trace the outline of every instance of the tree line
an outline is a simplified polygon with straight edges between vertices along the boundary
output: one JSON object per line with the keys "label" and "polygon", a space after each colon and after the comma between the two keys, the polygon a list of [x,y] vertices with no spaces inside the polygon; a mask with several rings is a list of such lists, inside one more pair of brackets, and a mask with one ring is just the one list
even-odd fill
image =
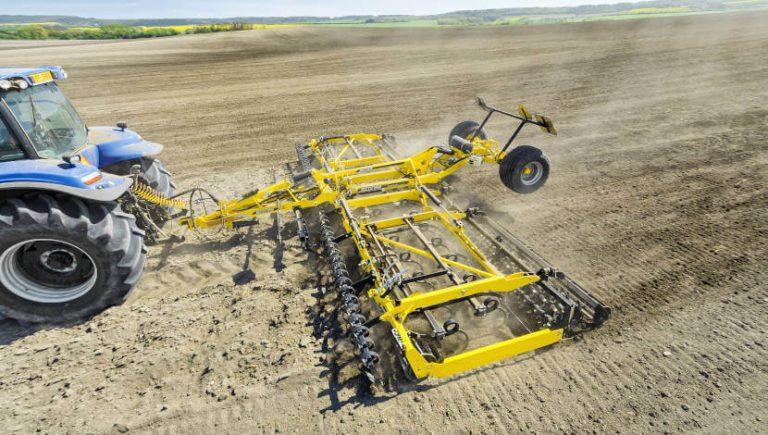
{"label": "tree line", "polygon": [[183,34],[212,33],[218,32],[252,30],[255,25],[246,23],[227,23],[225,24],[199,25],[186,29],[179,29],[172,27],[146,27],[130,26],[119,24],[110,24],[97,27],[78,27],[48,26],[37,24],[6,26],[0,26],[0,39],[17,39],[32,40],[55,39],[131,39],[173,36]]}

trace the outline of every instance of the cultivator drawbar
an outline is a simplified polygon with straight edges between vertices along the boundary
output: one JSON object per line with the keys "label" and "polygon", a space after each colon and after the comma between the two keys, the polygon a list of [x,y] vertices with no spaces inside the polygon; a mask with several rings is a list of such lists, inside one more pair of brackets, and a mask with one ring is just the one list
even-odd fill
{"label": "cultivator drawbar", "polygon": [[[443,180],[464,166],[498,163],[502,182],[516,192],[529,193],[539,188],[549,176],[549,160],[541,151],[529,145],[508,149],[524,125],[535,124],[548,133],[556,134],[551,121],[520,106],[516,115],[479,103],[488,114],[482,123],[462,122],[450,133],[448,145],[437,145],[406,158],[398,158],[388,135],[358,134],[319,138],[297,148],[298,162],[289,166],[291,175],[239,199],[219,202],[216,212],[186,216],[179,221],[188,228],[238,227],[272,214],[291,214],[305,247],[312,238],[322,243],[351,341],[356,345],[364,373],[373,380],[377,362],[391,356],[373,342],[373,337],[391,336],[392,349],[409,375],[415,378],[445,377],[551,345],[575,333],[602,325],[611,311],[567,276],[552,267],[508,232],[506,228],[476,208],[460,210],[443,194]],[[492,115],[498,113],[521,121],[505,145],[486,136],[484,127]],[[301,212],[318,207],[319,222],[308,226]]]}

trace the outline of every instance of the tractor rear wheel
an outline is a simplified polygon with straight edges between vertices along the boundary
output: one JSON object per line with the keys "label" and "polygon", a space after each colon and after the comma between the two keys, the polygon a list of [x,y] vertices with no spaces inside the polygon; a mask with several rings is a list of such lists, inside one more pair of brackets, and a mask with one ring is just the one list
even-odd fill
{"label": "tractor rear wheel", "polygon": [[117,203],[90,203],[74,197],[37,193],[0,200],[0,316],[36,323],[58,323],[81,320],[124,301],[138,281],[142,273],[146,254],[142,231],[137,228],[134,216],[122,211]]}
{"label": "tractor rear wheel", "polygon": [[[145,183],[165,198],[171,198],[175,193],[176,187],[171,178],[171,174],[162,164],[158,159],[145,157],[141,159],[141,174],[138,179]],[[165,223],[171,219],[171,215],[173,211],[173,207],[165,207],[147,202],[142,200],[142,206],[154,224],[158,227],[162,228]],[[148,225],[141,225],[142,219],[140,219],[140,227],[146,231],[146,242],[151,245],[156,244],[158,235],[156,230]]]}
{"label": "tractor rear wheel", "polygon": [[543,151],[535,147],[527,145],[523,145],[515,148],[506,154],[500,163],[499,168],[499,173],[501,180],[506,187],[518,193],[525,194],[531,193],[539,189],[547,181],[550,169],[550,163],[549,159]]}

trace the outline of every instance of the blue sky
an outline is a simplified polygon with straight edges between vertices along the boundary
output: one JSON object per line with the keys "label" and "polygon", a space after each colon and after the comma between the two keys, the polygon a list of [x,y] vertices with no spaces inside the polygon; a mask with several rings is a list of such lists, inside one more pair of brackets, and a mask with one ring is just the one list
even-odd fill
{"label": "blue sky", "polygon": [[220,0],[10,0],[4,1],[0,14],[19,15],[70,15],[101,18],[184,18],[251,16],[333,16],[363,14],[379,15],[384,14],[428,14],[467,9],[483,9],[513,7],[552,6],[572,6],[581,4],[614,3],[618,1],[560,0],[453,0],[429,1],[403,0]]}

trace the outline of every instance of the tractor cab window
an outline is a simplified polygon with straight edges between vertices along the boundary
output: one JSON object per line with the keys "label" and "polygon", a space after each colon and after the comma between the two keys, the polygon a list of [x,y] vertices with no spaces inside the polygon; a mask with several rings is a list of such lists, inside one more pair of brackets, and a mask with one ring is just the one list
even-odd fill
{"label": "tractor cab window", "polygon": [[24,152],[21,150],[12,134],[3,121],[0,120],[0,162],[21,159],[25,157]]}
{"label": "tractor cab window", "polygon": [[29,137],[39,156],[43,158],[59,159],[78,150],[86,145],[87,137],[87,129],[81,119],[68,100],[54,83],[49,83],[43,85],[33,86],[21,91],[15,91],[7,92],[3,97],[21,126]]}

